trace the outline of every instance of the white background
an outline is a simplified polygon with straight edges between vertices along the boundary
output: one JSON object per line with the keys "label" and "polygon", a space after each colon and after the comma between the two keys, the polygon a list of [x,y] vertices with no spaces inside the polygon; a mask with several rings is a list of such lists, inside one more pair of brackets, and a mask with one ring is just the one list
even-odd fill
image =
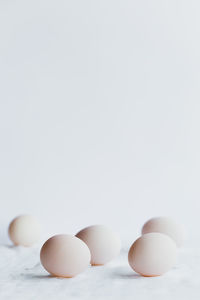
{"label": "white background", "polygon": [[20,0],[0,0],[0,207],[1,240],[6,239],[8,222],[18,214],[27,213],[34,214],[42,221],[45,234],[65,232],[72,233],[89,224],[100,223],[108,224],[131,239],[133,235],[138,234],[141,226],[149,217],[160,215],[170,215],[186,225],[191,234],[199,233],[200,165],[199,119],[200,105],[200,4],[198,0],[170,0],[166,1],[154,0],[104,0],[98,1],[90,0],[36,0],[32,1]]}

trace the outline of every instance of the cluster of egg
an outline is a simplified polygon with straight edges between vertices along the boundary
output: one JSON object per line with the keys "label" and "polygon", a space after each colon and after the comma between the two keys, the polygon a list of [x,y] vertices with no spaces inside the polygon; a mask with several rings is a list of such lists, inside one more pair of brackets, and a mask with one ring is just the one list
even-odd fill
{"label": "cluster of egg", "polygon": [[[86,269],[90,263],[92,265],[103,265],[109,262],[119,254],[121,247],[121,241],[117,234],[104,225],[94,225],[86,228],[77,233],[75,236],[66,234],[56,235],[47,240],[41,248],[40,257],[42,265],[51,275],[59,277],[74,277]],[[128,260],[132,269],[143,276],[158,276],[163,274],[173,267],[176,262],[177,252],[177,247],[181,246],[185,238],[184,228],[169,218],[162,217],[151,219],[145,223],[142,229],[142,236],[135,241],[130,248],[128,255]],[[40,236],[40,226],[37,220],[31,216],[26,215],[15,218],[11,223],[9,227],[9,235],[14,244],[29,247],[38,241]]]}

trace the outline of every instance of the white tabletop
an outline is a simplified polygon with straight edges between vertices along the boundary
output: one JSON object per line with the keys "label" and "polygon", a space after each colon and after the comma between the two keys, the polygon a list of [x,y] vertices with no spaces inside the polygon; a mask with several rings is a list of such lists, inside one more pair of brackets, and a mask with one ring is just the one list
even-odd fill
{"label": "white tabletop", "polygon": [[176,266],[163,276],[152,278],[141,277],[132,271],[127,262],[127,249],[123,249],[119,257],[105,266],[97,267],[90,267],[85,272],[74,278],[70,279],[53,278],[44,270],[40,263],[39,256],[39,248],[26,248],[7,246],[0,246],[0,299],[31,300],[58,299],[79,299],[83,300],[96,299],[115,299],[138,299],[161,300],[168,299],[190,299],[192,300],[199,299],[200,291],[200,252],[198,248],[193,249],[187,248],[179,250],[179,258]]}

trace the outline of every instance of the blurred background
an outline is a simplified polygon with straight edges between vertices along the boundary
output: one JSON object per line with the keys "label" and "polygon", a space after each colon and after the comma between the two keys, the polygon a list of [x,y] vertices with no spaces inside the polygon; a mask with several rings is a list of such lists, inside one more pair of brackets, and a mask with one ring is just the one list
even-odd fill
{"label": "blurred background", "polygon": [[191,236],[198,234],[200,201],[200,139],[199,135],[200,121],[200,34],[199,1],[175,0],[162,1],[158,0],[106,0],[96,1],[36,0],[32,1],[20,0],[0,0],[0,204],[0,231],[1,241],[7,241],[7,228],[9,221],[17,215],[26,213],[36,215],[44,226],[44,236],[62,232],[75,233],[82,227],[92,224],[102,223],[108,225],[132,241],[134,236],[139,234],[142,224],[150,217],[162,215],[171,216],[185,224]]}

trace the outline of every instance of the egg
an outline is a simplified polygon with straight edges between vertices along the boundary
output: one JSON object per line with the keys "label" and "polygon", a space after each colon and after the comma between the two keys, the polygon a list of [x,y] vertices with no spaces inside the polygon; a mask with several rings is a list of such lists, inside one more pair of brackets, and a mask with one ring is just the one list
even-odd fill
{"label": "egg", "polygon": [[40,254],[41,263],[46,270],[52,275],[58,277],[66,277],[70,278],[75,276],[82,272],[87,268],[90,263],[91,256],[90,251],[86,244],[75,236],[64,234],[60,234],[62,235],[57,235],[52,237],[46,241],[42,247]]}
{"label": "egg", "polygon": [[128,255],[129,264],[133,270],[143,276],[148,277],[159,276],[165,273],[169,270],[175,265],[177,257],[177,248],[175,243],[169,236],[159,233],[149,233],[145,234],[136,240],[130,248]]}
{"label": "egg", "polygon": [[119,254],[121,247],[121,243],[120,239],[116,233],[115,233],[109,228],[103,225],[94,225],[86,228],[77,233],[76,236],[77,237],[86,243],[90,250],[91,254],[91,264],[94,265],[103,265],[107,263],[113,259]]}
{"label": "egg", "polygon": [[185,236],[186,236],[185,230],[183,226],[177,223],[172,219],[168,217],[157,217],[151,219],[145,223],[142,229],[142,234],[144,234],[152,232],[159,232],[167,235],[171,237],[176,243],[178,247],[182,246],[185,240]]}
{"label": "egg", "polygon": [[32,246],[34,244],[39,241],[40,237],[41,230],[41,226],[36,218],[30,215],[23,215],[17,217],[10,223],[8,231],[11,241],[16,245],[18,245],[28,247]]}

